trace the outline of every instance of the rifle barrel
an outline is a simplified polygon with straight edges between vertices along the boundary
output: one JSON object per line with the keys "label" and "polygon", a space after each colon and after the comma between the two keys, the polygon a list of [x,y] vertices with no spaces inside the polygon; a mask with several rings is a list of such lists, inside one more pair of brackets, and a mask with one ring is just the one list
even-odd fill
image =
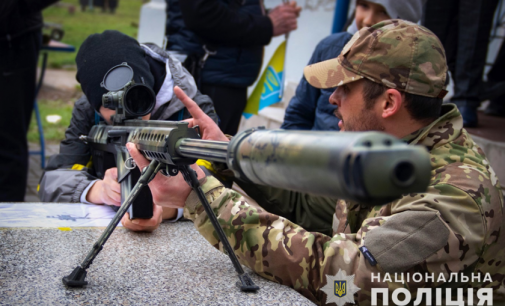
{"label": "rifle barrel", "polygon": [[185,157],[209,160],[210,161],[226,163],[227,159],[227,152],[229,143],[222,141],[213,141],[197,139],[187,138],[183,138],[177,142],[176,149],[177,153],[178,153]]}

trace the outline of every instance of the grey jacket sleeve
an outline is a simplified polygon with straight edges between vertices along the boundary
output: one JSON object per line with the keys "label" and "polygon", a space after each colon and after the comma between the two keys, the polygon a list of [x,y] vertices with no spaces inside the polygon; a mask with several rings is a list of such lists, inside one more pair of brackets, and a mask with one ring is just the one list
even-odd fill
{"label": "grey jacket sleeve", "polygon": [[65,138],[60,145],[60,153],[51,157],[40,182],[39,191],[39,196],[42,202],[59,202],[76,203],[80,202],[81,194],[92,181],[97,179],[91,165],[91,153],[88,145],[79,140],[79,136],[88,134],[94,122],[94,112],[89,105],[84,96],[77,101],[73,110],[70,124],[65,133]]}
{"label": "grey jacket sleeve", "polygon": [[85,170],[57,169],[58,170],[46,171],[40,182],[39,197],[42,202],[53,202],[76,203],[80,203],[80,198],[82,193],[91,182],[96,179]]}

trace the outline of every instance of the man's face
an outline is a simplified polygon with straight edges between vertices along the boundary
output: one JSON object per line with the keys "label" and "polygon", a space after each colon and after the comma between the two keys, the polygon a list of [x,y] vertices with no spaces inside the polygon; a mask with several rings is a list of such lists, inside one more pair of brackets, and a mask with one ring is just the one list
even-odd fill
{"label": "man's face", "polygon": [[[99,112],[104,119],[109,125],[112,124],[111,116],[115,114],[115,110],[109,109],[102,106],[100,106]],[[151,114],[148,114],[144,116],[143,115],[142,120],[149,120]]]}
{"label": "man's face", "polygon": [[382,5],[367,1],[363,0],[358,0],[356,5],[355,18],[358,29],[365,27],[369,27],[379,22],[386,20],[391,19],[391,18],[387,13],[385,9]]}
{"label": "man's face", "polygon": [[367,109],[363,96],[363,80],[358,80],[360,81],[353,82],[337,87],[329,99],[330,104],[337,105],[338,107],[335,111],[335,115],[340,119],[339,126],[342,131],[382,131],[385,129],[381,122],[381,111],[379,103],[375,103],[371,109]]}

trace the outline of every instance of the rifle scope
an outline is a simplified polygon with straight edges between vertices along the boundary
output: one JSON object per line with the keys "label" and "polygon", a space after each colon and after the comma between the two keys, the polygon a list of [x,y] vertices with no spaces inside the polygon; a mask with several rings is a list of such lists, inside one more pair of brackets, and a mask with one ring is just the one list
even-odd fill
{"label": "rifle scope", "polygon": [[117,114],[120,115],[122,120],[132,118],[138,118],[149,114],[154,108],[156,101],[156,96],[153,90],[144,84],[135,84],[133,77],[133,70],[127,63],[123,63],[113,67],[106,73],[102,82],[101,86],[109,91],[102,96],[102,105],[106,108],[116,110]]}

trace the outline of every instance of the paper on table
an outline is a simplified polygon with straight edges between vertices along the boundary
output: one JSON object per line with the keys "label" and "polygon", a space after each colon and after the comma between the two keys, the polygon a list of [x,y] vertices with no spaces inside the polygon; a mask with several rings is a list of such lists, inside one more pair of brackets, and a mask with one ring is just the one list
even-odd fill
{"label": "paper on table", "polygon": [[51,228],[68,227],[100,227],[107,226],[116,213],[110,206],[104,205],[82,204],[36,203],[0,203],[0,227],[47,227]]}

